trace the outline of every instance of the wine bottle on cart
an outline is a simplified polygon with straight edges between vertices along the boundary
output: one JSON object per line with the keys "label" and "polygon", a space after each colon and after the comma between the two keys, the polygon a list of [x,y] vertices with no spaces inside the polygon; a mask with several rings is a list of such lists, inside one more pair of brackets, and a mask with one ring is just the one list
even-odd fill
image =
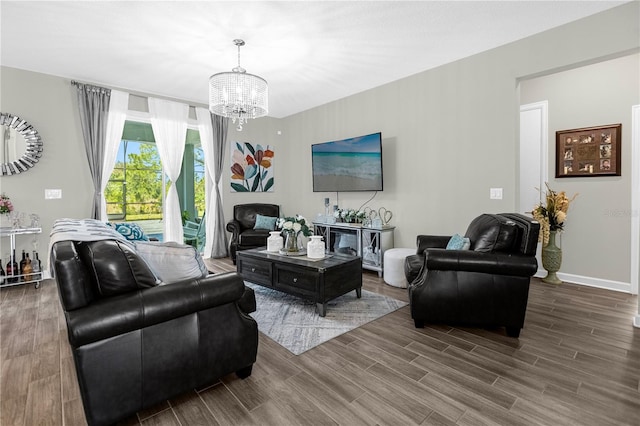
{"label": "wine bottle on cart", "polygon": [[6,279],[6,283],[12,283],[12,277],[11,279],[12,273],[12,266],[11,257],[10,255],[9,260],[6,266],[6,274],[7,278]]}
{"label": "wine bottle on cart", "polygon": [[19,276],[20,272],[19,266],[16,260],[15,249],[13,251],[12,267],[13,277],[12,282],[15,283],[19,282],[20,278]]}
{"label": "wine bottle on cart", "polygon": [[22,271],[23,277],[22,275],[24,283],[25,282],[29,282],[33,280],[33,274],[32,262],[29,256],[29,253],[25,253],[25,263]]}
{"label": "wine bottle on cart", "polygon": [[33,257],[31,261],[32,263],[33,276],[32,280],[40,280],[41,278],[41,263],[38,257],[38,255],[36,251],[34,249],[33,253]]}
{"label": "wine bottle on cart", "polygon": [[25,252],[23,248],[22,252],[22,256],[21,260],[19,264],[19,274],[18,272],[19,277],[19,281],[25,281],[25,278],[24,273],[25,275],[24,269],[26,265],[26,261]]}
{"label": "wine bottle on cart", "polygon": [[6,266],[6,276],[7,274],[6,283],[14,283],[18,282],[18,277],[19,271],[17,262],[15,260],[15,249],[10,256],[9,260]]}

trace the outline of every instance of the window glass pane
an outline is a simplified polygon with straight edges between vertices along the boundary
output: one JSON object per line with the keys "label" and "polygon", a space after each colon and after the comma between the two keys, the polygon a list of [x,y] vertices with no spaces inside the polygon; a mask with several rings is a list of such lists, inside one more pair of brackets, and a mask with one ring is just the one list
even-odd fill
{"label": "window glass pane", "polygon": [[[110,220],[116,219],[129,221],[152,220],[162,220],[162,178],[163,174],[159,156],[155,143],[125,140],[121,141],[115,166],[105,192]],[[125,130],[129,127],[132,122],[126,121]]]}
{"label": "window glass pane", "polygon": [[116,180],[112,179],[107,183],[106,192],[105,191],[107,202],[107,213],[110,220],[119,220],[124,219],[125,215],[124,196],[124,180]]}
{"label": "window glass pane", "polygon": [[202,148],[199,145],[194,148],[194,202],[195,208],[200,218],[202,215],[205,210],[205,178],[204,155]]}

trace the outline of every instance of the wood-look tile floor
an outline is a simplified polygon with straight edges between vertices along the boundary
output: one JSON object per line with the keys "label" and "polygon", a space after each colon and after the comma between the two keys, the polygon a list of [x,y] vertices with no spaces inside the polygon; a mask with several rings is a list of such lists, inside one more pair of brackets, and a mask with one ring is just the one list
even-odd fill
{"label": "wood-look tile floor", "polygon": [[[296,357],[261,333],[257,360],[251,377],[243,381],[231,374],[211,387],[183,395],[121,422],[126,425],[511,425],[640,425],[640,330],[632,327],[632,318],[637,312],[637,296],[568,284],[553,286],[532,280],[526,323],[519,339],[507,338],[503,329],[490,330],[432,325],[415,330],[407,306]],[[48,280],[37,291],[32,285],[0,289],[1,384],[0,424],[4,426],[59,425],[83,425],[85,421],[63,317],[54,281]],[[406,290],[389,287],[374,272],[363,273],[365,289],[407,301]],[[235,270],[228,258],[208,262],[215,272]]]}

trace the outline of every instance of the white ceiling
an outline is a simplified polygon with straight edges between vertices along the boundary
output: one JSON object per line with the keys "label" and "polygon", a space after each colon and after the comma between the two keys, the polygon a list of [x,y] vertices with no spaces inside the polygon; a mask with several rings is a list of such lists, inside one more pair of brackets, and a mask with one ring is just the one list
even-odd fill
{"label": "white ceiling", "polygon": [[214,73],[231,70],[237,63],[237,49],[231,40],[241,38],[247,42],[241,51],[241,64],[248,71],[269,81],[271,117],[283,117],[481,52],[622,4],[627,1],[277,1],[273,2],[167,1],[0,1],[1,65],[124,89],[204,104],[208,102],[208,77]]}

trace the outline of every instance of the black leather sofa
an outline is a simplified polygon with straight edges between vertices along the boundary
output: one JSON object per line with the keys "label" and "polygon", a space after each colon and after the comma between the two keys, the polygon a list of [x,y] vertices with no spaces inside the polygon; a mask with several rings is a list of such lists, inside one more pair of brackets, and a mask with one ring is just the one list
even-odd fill
{"label": "black leather sofa", "polygon": [[518,337],[525,318],[530,280],[537,270],[536,249],[539,231],[539,223],[526,216],[514,213],[483,214],[472,221],[464,235],[470,239],[470,250],[445,250],[451,236],[437,236],[419,235],[417,239],[418,248],[417,254],[407,257],[405,264],[405,273],[409,282],[409,295],[411,314],[417,328],[421,328],[426,323],[442,323],[488,327],[505,326],[508,336]]}
{"label": "black leather sofa", "polygon": [[279,217],[280,213],[279,205],[271,204],[252,203],[248,204],[235,205],[233,212],[233,219],[228,222],[226,226],[227,231],[232,233],[229,244],[229,252],[234,265],[236,265],[237,251],[266,246],[270,230],[264,229],[254,229],[257,215],[272,217]]}
{"label": "black leather sofa", "polygon": [[181,393],[215,383],[220,378],[234,372],[241,378],[249,377],[256,358],[258,343],[257,324],[247,313],[255,309],[254,292],[247,292],[241,277],[235,273],[219,274],[159,286],[156,278],[144,261],[125,243],[113,240],[89,241],[58,241],[52,245],[51,262],[66,320],[69,341],[73,355],[86,418],[89,425],[109,425]]}

